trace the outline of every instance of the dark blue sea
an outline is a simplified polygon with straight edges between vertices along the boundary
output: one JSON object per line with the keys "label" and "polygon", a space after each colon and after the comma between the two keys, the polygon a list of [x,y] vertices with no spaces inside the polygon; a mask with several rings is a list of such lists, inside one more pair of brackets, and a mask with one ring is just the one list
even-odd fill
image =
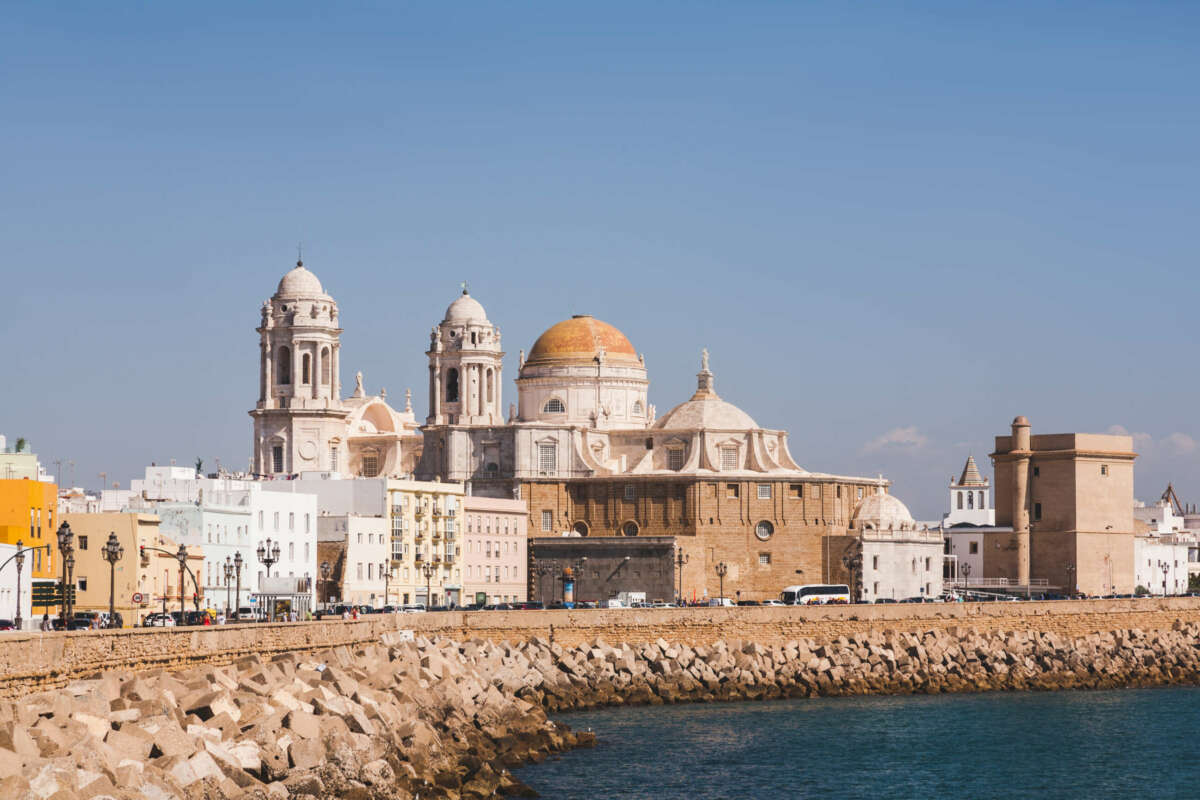
{"label": "dark blue sea", "polygon": [[1200,798],[1200,688],[1166,688],[1112,691],[843,698],[625,708],[559,715],[556,719],[597,734],[598,744],[521,770],[517,776],[550,800],[627,800],[642,799],[737,800],[741,798],[839,800],[894,798],[1118,798],[1159,800]]}

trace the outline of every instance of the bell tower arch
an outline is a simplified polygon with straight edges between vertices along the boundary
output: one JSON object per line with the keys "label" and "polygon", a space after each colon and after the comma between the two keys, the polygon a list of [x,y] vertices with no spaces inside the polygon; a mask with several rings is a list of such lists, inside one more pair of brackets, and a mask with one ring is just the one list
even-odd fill
{"label": "bell tower arch", "polygon": [[482,305],[472,297],[464,285],[462,293],[447,309],[443,321],[433,328],[430,335],[429,364],[429,412],[426,425],[452,425],[485,426],[501,424],[504,420],[502,398],[502,362],[501,337],[499,329],[490,322]]}

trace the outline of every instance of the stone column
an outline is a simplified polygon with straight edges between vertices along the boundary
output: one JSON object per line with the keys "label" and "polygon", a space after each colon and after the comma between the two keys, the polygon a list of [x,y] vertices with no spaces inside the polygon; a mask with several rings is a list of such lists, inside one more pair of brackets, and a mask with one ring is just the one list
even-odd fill
{"label": "stone column", "polygon": [[1017,577],[1019,583],[1028,586],[1031,578],[1031,552],[1028,480],[1030,465],[1030,425],[1024,417],[1017,417],[1012,424],[1012,442],[1013,496],[1012,519],[1013,531],[1017,546]]}
{"label": "stone column", "polygon": [[260,355],[260,401],[263,401],[264,407],[268,405],[267,400],[272,387],[271,352],[269,341],[265,336],[261,344]]}
{"label": "stone column", "polygon": [[340,343],[334,345],[331,356],[332,362],[331,387],[331,398],[337,406],[340,402],[341,393],[340,386]]}
{"label": "stone column", "polygon": [[320,342],[312,342],[312,373],[310,377],[311,391],[311,396],[314,400],[319,398],[320,380]]}
{"label": "stone column", "polygon": [[433,363],[430,367],[430,399],[429,422],[432,424],[440,424],[441,420],[441,381],[440,360],[435,358]]}

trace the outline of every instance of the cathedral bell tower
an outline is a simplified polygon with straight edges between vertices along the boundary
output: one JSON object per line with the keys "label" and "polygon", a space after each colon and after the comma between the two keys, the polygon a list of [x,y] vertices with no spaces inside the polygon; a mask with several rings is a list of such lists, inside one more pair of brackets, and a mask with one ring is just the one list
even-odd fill
{"label": "cathedral bell tower", "polygon": [[279,282],[276,293],[262,305],[260,328],[260,390],[255,409],[250,412],[255,421],[253,471],[261,476],[331,468],[337,470],[337,449],[344,424],[339,382],[340,332],[337,303],[324,290],[318,278],[299,261]]}
{"label": "cathedral bell tower", "polygon": [[501,393],[503,355],[499,328],[490,323],[481,304],[471,297],[465,287],[460,295],[447,309],[444,320],[432,329],[430,350],[426,353],[429,359],[429,413],[426,425],[497,425],[504,422]]}

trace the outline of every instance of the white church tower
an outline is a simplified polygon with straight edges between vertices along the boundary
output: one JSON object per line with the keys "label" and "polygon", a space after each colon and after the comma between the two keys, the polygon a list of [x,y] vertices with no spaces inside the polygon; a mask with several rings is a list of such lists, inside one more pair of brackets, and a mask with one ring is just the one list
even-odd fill
{"label": "white church tower", "polygon": [[494,426],[504,423],[502,399],[502,360],[500,329],[490,323],[482,305],[472,298],[465,287],[461,295],[448,307],[443,321],[432,329],[430,349],[427,353],[429,361],[429,413],[426,425]]}
{"label": "white church tower", "polygon": [[347,413],[342,408],[339,377],[340,333],[337,304],[324,290],[318,278],[299,261],[279,282],[276,293],[262,305],[260,328],[260,388],[256,408],[250,413],[254,420],[253,472],[263,476],[295,473],[305,470],[338,470]]}
{"label": "white church tower", "polygon": [[981,476],[973,456],[969,455],[957,483],[951,476],[949,489],[950,495],[950,510],[942,524],[947,528],[957,524],[967,524],[979,526],[995,526],[995,512],[991,505],[990,481]]}

